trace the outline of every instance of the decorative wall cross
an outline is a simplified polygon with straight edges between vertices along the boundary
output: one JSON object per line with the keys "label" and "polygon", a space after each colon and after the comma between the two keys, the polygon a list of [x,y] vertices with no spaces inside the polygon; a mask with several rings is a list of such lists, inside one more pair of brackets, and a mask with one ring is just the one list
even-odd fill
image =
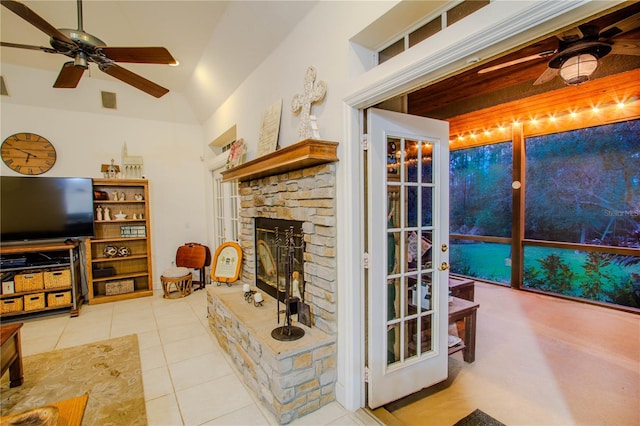
{"label": "decorative wall cross", "polygon": [[298,134],[301,140],[312,138],[314,135],[310,117],[312,104],[322,101],[327,92],[327,87],[325,81],[319,81],[314,85],[316,78],[316,71],[314,67],[310,66],[306,72],[304,80],[304,93],[294,95],[292,102],[291,109],[294,114],[300,113],[301,117],[301,121],[298,127]]}

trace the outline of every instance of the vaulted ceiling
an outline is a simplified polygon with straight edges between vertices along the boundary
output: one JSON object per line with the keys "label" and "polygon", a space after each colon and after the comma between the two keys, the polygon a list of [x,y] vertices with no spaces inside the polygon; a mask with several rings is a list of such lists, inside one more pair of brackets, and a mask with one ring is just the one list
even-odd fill
{"label": "vaulted ceiling", "polygon": [[[206,119],[271,52],[315,5],[317,1],[191,1],[187,0],[109,1],[86,0],[82,3],[84,30],[105,42],[109,46],[165,46],[180,63],[178,67],[143,64],[122,64],[123,67],[175,92],[182,92],[195,107],[200,120]],[[4,7],[0,7],[0,41],[6,42],[49,47],[49,36]],[[78,28],[77,0],[19,0],[55,28]],[[39,51],[1,47],[1,62],[47,70],[57,74],[69,58],[56,54],[50,54]],[[83,78],[113,79],[92,66]]]}

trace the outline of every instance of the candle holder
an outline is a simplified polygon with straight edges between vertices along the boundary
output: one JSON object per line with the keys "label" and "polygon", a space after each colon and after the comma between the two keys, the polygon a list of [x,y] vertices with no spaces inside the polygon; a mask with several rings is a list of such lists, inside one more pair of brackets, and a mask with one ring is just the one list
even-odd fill
{"label": "candle holder", "polygon": [[252,290],[251,289],[249,284],[244,284],[243,286],[244,298],[247,303],[251,303],[251,302],[256,291]]}
{"label": "candle holder", "polygon": [[[304,234],[301,229],[300,245],[296,245],[294,236],[293,225],[285,232],[284,241],[280,238],[277,226],[275,229],[276,233],[275,245],[278,252],[278,260],[283,252],[285,259],[285,278],[284,301],[285,307],[284,312],[285,314],[284,325],[276,328],[272,330],[271,335],[274,339],[281,341],[292,341],[297,340],[303,337],[306,332],[301,328],[291,324],[291,318],[292,312],[291,308],[292,296],[292,274],[294,271],[293,264],[296,260],[294,255],[296,250],[300,250],[304,251]],[[277,315],[278,323],[280,323],[280,298],[277,298]]]}
{"label": "candle holder", "polygon": [[263,304],[263,298],[262,293],[256,292],[255,293],[253,296],[254,306],[257,307],[262,306]]}

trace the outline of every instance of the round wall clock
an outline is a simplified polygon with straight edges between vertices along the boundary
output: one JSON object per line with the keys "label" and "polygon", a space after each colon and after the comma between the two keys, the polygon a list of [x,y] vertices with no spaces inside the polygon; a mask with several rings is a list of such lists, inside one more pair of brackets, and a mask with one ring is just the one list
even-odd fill
{"label": "round wall clock", "polygon": [[17,133],[6,138],[3,142],[1,148],[1,156],[4,163],[11,169],[19,173],[26,175],[37,175],[45,173],[52,168],[56,161],[57,155],[54,146],[45,138],[33,133]]}

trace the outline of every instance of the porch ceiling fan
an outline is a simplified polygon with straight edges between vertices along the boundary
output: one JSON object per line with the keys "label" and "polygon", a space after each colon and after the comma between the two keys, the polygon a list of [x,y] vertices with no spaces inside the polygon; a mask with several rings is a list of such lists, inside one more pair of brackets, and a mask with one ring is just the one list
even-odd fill
{"label": "porch ceiling fan", "polygon": [[95,63],[101,71],[157,98],[167,94],[169,90],[143,77],[120,66],[115,62],[177,65],[176,61],[165,47],[108,47],[105,42],[83,30],[82,0],[77,0],[77,9],[78,29],[61,28],[57,29],[24,4],[13,0],[1,0],[2,5],[50,37],[50,47],[34,46],[0,41],[0,46],[43,51],[47,53],[61,54],[74,59],[63,64],[62,68],[53,86],[57,88],[76,88],[90,62]]}
{"label": "porch ceiling fan", "polygon": [[589,24],[582,25],[557,35],[559,41],[557,50],[546,50],[539,53],[481,69],[477,73],[482,74],[494,71],[518,64],[542,58],[549,58],[547,68],[533,84],[537,85],[544,84],[559,75],[566,84],[576,85],[589,80],[599,65],[599,60],[609,54],[628,55],[640,56],[640,40],[632,39],[613,39],[619,35],[640,27],[640,13],[636,13],[608,27],[601,31],[597,25]]}

